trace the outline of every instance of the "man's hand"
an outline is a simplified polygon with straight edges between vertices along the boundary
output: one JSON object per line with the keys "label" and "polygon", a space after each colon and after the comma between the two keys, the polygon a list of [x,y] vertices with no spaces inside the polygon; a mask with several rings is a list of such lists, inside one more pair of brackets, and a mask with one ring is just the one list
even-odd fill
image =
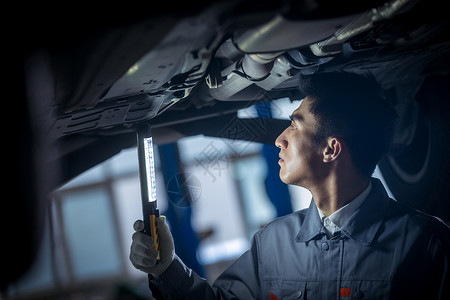
{"label": "man's hand", "polygon": [[160,261],[157,263],[158,252],[153,247],[155,242],[152,237],[143,233],[144,225],[143,221],[137,220],[133,225],[135,232],[132,237],[132,243],[130,251],[130,260],[134,267],[157,278],[167,270],[174,258],[174,244],[172,236],[163,216],[157,218],[156,221],[160,243]]}

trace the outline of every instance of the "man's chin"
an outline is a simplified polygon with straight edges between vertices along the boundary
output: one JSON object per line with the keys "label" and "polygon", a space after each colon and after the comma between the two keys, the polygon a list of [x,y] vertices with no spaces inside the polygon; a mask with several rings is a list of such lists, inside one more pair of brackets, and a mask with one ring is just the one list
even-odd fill
{"label": "man's chin", "polygon": [[289,180],[288,176],[286,176],[280,169],[279,176],[281,181],[286,184],[291,184],[290,180]]}

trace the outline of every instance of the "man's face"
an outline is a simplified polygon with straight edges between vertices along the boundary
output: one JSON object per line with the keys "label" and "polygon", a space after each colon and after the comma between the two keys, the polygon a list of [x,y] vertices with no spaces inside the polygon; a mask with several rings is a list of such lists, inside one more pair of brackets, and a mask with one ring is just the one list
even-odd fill
{"label": "man's face", "polygon": [[284,183],[298,185],[307,188],[317,183],[323,171],[322,152],[320,148],[314,144],[314,137],[317,130],[317,119],[310,111],[310,104],[312,100],[306,97],[295,111],[291,115],[292,122],[290,126],[284,130],[276,140],[275,145],[280,148],[280,158],[279,162],[280,168],[279,176]]}

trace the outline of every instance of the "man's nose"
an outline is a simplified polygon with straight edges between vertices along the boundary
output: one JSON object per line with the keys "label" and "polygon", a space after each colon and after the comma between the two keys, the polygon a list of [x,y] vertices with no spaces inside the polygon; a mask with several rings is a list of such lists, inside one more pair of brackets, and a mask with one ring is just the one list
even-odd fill
{"label": "man's nose", "polygon": [[285,138],[285,134],[284,136],[285,131],[283,131],[277,138],[275,141],[275,146],[279,148],[286,148],[287,142]]}

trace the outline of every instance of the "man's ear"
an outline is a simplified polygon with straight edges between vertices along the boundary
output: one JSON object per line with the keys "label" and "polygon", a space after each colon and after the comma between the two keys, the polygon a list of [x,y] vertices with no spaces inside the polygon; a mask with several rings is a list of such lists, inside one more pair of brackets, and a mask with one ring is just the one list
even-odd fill
{"label": "man's ear", "polygon": [[326,162],[331,162],[337,159],[341,153],[343,144],[340,140],[334,137],[328,137],[326,147],[323,151],[323,162],[328,163]]}

